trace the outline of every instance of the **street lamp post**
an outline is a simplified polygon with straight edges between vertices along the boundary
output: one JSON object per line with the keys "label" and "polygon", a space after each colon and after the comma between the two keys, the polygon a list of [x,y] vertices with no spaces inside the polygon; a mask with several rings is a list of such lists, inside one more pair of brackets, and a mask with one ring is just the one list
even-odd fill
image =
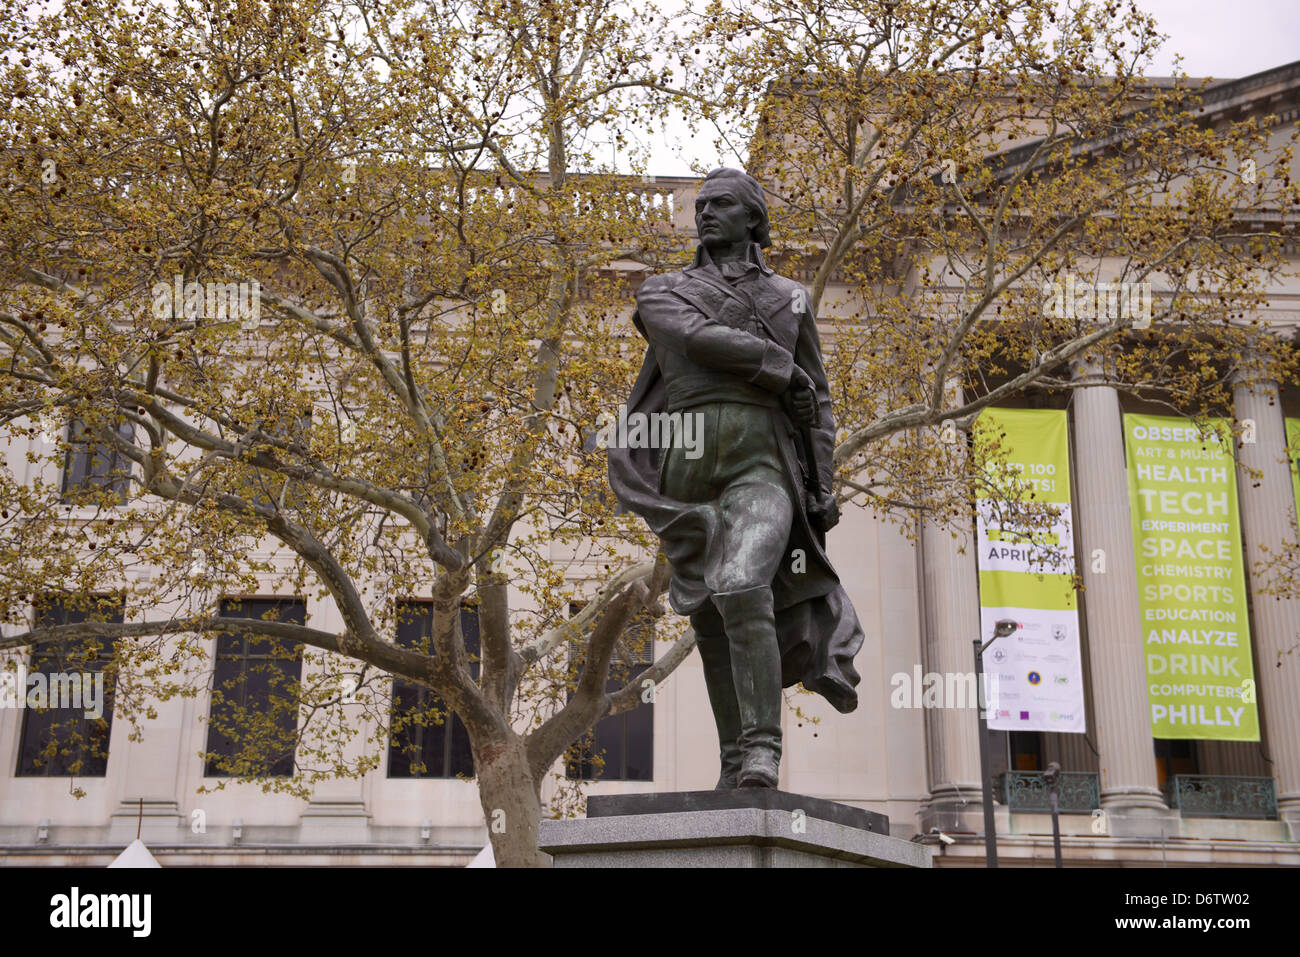
{"label": "street lamp post", "polygon": [[1060,765],[1056,762],[1050,762],[1043,775],[1044,782],[1049,796],[1052,821],[1055,868],[1063,868],[1062,860],[1059,823],[1059,797]]}
{"label": "street lamp post", "polygon": [[978,702],[979,748],[983,798],[983,811],[987,867],[998,868],[998,863],[992,797],[988,746],[983,655],[988,646],[998,639],[1012,634],[1019,626],[1014,620],[1003,619],[996,622],[993,636],[986,643],[977,638],[973,642]]}

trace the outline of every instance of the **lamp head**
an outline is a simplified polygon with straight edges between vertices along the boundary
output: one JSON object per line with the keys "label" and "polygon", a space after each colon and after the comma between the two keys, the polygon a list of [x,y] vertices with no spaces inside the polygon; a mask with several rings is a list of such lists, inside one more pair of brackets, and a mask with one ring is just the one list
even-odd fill
{"label": "lamp head", "polygon": [[1055,789],[1059,781],[1061,769],[1059,762],[1050,762],[1043,773],[1044,784],[1050,789]]}

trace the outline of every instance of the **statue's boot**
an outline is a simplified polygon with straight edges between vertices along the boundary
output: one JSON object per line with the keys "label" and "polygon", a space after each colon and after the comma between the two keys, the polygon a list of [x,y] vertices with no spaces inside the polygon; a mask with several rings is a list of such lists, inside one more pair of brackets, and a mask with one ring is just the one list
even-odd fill
{"label": "statue's boot", "polygon": [[741,721],[732,674],[730,652],[722,621],[712,605],[706,605],[707,612],[690,616],[703,666],[705,680],[719,738],[721,772],[715,789],[733,789],[737,787],[742,760],[742,754],[738,740],[741,729]]}
{"label": "statue's boot", "polygon": [[727,635],[736,697],[740,713],[741,730],[738,741],[743,755],[739,779],[739,787],[777,787],[782,735],[780,725],[781,703],[781,660],[775,628],[772,589],[764,586],[737,592],[715,594],[713,600],[722,617]]}

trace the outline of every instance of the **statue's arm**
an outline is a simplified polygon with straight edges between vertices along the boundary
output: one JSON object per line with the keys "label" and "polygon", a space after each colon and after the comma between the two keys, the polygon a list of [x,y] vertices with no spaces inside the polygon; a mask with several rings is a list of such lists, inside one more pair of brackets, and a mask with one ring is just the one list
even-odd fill
{"label": "statue's arm", "polygon": [[[799,333],[794,356],[794,363],[806,373],[811,381],[818,411],[817,422],[810,430],[818,464],[820,488],[827,493],[831,492],[833,481],[833,458],[836,430],[827,375],[814,313],[810,307],[799,317]],[[812,302],[805,293],[804,302]]]}
{"label": "statue's arm", "polygon": [[731,373],[767,391],[778,394],[786,390],[796,361],[790,352],[777,344],[744,331],[716,323],[672,292],[666,277],[650,277],[637,292],[637,323],[652,346],[678,351],[700,365]]}

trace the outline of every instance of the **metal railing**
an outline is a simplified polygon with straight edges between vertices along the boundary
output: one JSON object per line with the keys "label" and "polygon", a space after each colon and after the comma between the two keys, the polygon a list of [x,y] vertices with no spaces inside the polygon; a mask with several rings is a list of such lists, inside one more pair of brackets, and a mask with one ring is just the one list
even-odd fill
{"label": "metal railing", "polygon": [[[1042,772],[1008,771],[995,777],[1000,802],[1013,811],[1050,813],[1050,802]],[[1100,786],[1099,775],[1095,772],[1061,772],[1058,790],[1059,812],[1064,813],[1089,813],[1100,807]]]}
{"label": "metal railing", "polygon": [[1276,786],[1274,778],[1219,775],[1175,775],[1164,784],[1165,801],[1184,816],[1247,819],[1274,819],[1278,817]]}

